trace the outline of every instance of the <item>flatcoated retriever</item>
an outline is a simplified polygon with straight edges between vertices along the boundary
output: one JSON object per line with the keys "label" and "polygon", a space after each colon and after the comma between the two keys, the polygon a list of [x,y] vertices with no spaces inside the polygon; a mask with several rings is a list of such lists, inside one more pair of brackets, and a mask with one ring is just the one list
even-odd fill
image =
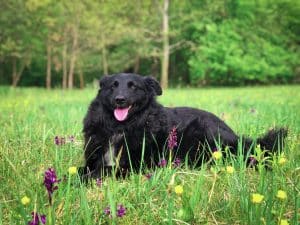
{"label": "flatcoated retriever", "polygon": [[[85,165],[82,170],[83,177],[99,177],[108,173],[113,168],[117,169],[121,174],[130,170],[139,170],[142,160],[144,166],[149,167],[157,165],[161,159],[168,155],[168,138],[172,129],[176,132],[177,140],[173,150],[173,157],[188,161],[192,166],[199,166],[210,158],[211,152],[215,149],[223,150],[227,147],[233,154],[237,154],[238,143],[242,141],[245,159],[253,150],[254,139],[239,136],[219,118],[210,112],[188,107],[176,107],[172,108],[164,107],[156,101],[155,97],[162,94],[162,90],[159,84],[154,78],[147,76],[142,76],[135,74],[121,73],[103,77],[100,81],[100,89],[96,97],[92,102],[85,117],[83,130],[85,141],[84,147]],[[271,151],[275,151],[282,147],[283,141],[287,134],[286,128],[270,129],[263,137],[257,139],[255,143],[260,144],[261,148]]]}

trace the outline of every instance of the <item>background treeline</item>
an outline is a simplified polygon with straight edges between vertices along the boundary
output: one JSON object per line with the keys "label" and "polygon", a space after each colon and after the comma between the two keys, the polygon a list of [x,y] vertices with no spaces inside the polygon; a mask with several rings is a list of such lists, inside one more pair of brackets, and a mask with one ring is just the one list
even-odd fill
{"label": "background treeline", "polygon": [[81,1],[61,0],[2,0],[0,8],[0,84],[12,85],[57,87],[70,88],[74,86],[83,87],[102,75],[117,72],[134,72],[142,74],[151,74],[161,80],[163,86],[174,85],[234,85],[300,82],[300,1],[296,0],[186,0],[130,0],[126,1],[116,0],[85,0]]}

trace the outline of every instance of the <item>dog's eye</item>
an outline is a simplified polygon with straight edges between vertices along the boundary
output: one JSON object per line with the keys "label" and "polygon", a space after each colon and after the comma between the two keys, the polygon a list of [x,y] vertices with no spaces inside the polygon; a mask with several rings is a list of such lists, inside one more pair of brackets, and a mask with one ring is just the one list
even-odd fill
{"label": "dog's eye", "polygon": [[136,84],[135,86],[134,82],[130,81],[131,82],[128,82],[127,86],[128,84],[128,88],[135,89],[136,89]]}
{"label": "dog's eye", "polygon": [[119,82],[118,81],[114,81],[111,87],[112,89],[118,87],[119,86]]}

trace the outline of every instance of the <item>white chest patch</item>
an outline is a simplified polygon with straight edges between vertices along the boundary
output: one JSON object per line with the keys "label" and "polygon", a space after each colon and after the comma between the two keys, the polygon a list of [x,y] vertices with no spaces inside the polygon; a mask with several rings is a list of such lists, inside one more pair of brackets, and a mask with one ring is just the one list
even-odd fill
{"label": "white chest patch", "polygon": [[117,145],[121,140],[123,135],[121,134],[114,134],[109,140],[109,145],[107,149],[105,149],[104,160],[104,165],[107,166],[115,166],[116,162],[115,163],[116,159],[117,149]]}

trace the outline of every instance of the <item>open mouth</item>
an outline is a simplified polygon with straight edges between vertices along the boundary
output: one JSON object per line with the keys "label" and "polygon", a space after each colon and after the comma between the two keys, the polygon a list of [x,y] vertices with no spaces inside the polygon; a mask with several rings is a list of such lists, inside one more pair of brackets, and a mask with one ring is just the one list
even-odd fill
{"label": "open mouth", "polygon": [[131,105],[128,107],[122,108],[118,108],[114,109],[114,114],[115,118],[119,121],[123,121],[126,120],[129,111],[132,106]]}

